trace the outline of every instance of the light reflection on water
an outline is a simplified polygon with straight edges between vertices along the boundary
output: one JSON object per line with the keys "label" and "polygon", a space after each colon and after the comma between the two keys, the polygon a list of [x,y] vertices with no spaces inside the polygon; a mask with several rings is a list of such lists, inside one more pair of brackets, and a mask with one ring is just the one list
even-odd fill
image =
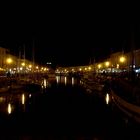
{"label": "light reflection on water", "polygon": [[24,106],[25,102],[25,96],[26,95],[22,94],[22,103]]}
{"label": "light reflection on water", "polygon": [[110,97],[108,93],[107,92],[105,98],[106,104],[109,104],[110,100]]}
{"label": "light reflection on water", "polygon": [[51,83],[48,81],[49,80],[44,78],[41,83],[41,88],[43,89],[47,89],[45,88],[51,87]]}
{"label": "light reflection on water", "polygon": [[58,85],[60,82],[60,76],[56,76],[56,81]]}
{"label": "light reflection on water", "polygon": [[[18,110],[19,112],[19,110],[23,112],[26,112],[26,109],[30,106],[25,106],[31,103],[31,99],[32,95],[28,93],[24,92],[25,93],[20,93],[20,92],[18,93],[13,93],[15,94],[10,93],[6,93],[6,95],[2,95],[0,98],[0,115],[1,113],[5,114],[6,113],[11,114],[16,111]],[[24,109],[22,106],[20,105],[24,105]]]}
{"label": "light reflection on water", "polygon": [[[21,112],[25,112],[29,110],[29,108],[34,100],[35,99],[36,101],[36,98],[34,97],[38,96],[38,93],[36,91],[33,93],[22,91],[18,91],[20,90],[16,91],[16,90],[8,93],[3,94],[3,92],[0,96],[0,115],[1,113],[6,114],[11,114],[15,113],[19,111]],[[47,79],[43,79],[41,85],[43,88],[44,89],[45,89],[50,86],[50,84]]]}
{"label": "light reflection on water", "polygon": [[74,77],[72,77],[72,85],[74,85]]}
{"label": "light reflection on water", "polygon": [[65,86],[67,83],[67,77],[65,77]]}
{"label": "light reflection on water", "polygon": [[45,89],[47,87],[47,83],[45,78],[44,80],[44,85]]}
{"label": "light reflection on water", "polygon": [[[56,81],[57,85],[62,84],[66,85],[64,86],[68,85],[72,85],[73,86],[77,84],[78,82],[78,81],[75,77],[61,76],[56,76]],[[80,82],[80,81],[79,80],[79,82]]]}
{"label": "light reflection on water", "polygon": [[29,94],[29,98],[33,97],[31,96],[33,95]]}
{"label": "light reflection on water", "polygon": [[12,108],[10,102],[8,105],[7,112],[8,110],[8,114],[11,114],[12,112]]}

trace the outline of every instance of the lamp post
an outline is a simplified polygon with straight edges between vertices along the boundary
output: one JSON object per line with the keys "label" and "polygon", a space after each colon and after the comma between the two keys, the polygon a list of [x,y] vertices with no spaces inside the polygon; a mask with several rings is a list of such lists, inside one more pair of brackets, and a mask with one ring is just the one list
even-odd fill
{"label": "lamp post", "polygon": [[101,64],[98,64],[98,75],[99,73],[99,72],[101,68]]}
{"label": "lamp post", "polygon": [[[7,58],[6,61],[8,72],[8,74],[10,74],[10,65],[11,65],[13,61],[12,58]],[[9,76],[10,76],[11,75],[9,75]]]}
{"label": "lamp post", "polygon": [[[126,60],[127,59],[123,56],[122,55],[119,59],[119,60],[122,65],[124,65],[124,64]],[[123,67],[122,66],[122,68],[123,68]]]}

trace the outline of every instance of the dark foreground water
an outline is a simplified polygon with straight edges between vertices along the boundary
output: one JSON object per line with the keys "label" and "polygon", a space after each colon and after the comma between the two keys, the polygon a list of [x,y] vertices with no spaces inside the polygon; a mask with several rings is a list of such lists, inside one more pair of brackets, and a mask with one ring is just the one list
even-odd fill
{"label": "dark foreground water", "polygon": [[80,86],[79,81],[73,78],[69,79],[65,77],[57,77],[56,81],[50,82],[44,79],[42,82],[42,87],[41,91],[37,92],[33,92],[13,91],[7,94],[1,94],[0,99],[0,139],[12,139],[31,140],[33,139],[37,140],[44,139],[51,140],[55,139],[66,140],[91,140],[123,140],[127,139],[131,140],[140,139],[140,125],[134,122],[129,119],[119,111],[111,101],[109,94],[89,93]]}

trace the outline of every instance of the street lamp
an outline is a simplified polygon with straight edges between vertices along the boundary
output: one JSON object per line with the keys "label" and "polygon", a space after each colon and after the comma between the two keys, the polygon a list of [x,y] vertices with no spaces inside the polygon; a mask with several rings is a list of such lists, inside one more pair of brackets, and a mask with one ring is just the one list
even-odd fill
{"label": "street lamp", "polygon": [[13,62],[12,58],[7,58],[6,60],[6,64],[9,66],[7,67],[8,71],[9,71],[11,63]]}
{"label": "street lamp", "polygon": [[101,64],[98,64],[98,74],[100,69],[101,68]]}
{"label": "street lamp", "polygon": [[120,60],[121,63],[124,63],[126,59],[125,58],[124,56],[121,56],[119,60]]}
{"label": "street lamp", "polygon": [[110,64],[108,60],[107,62],[105,62],[106,67],[108,67]]}
{"label": "street lamp", "polygon": [[120,63],[124,64],[126,60],[127,59],[123,56],[122,55],[119,59]]}
{"label": "street lamp", "polygon": [[21,63],[22,66],[26,66],[25,65],[24,61],[23,63]]}
{"label": "street lamp", "polygon": [[7,58],[6,60],[7,64],[10,64],[14,61],[10,58]]}
{"label": "street lamp", "polygon": [[98,69],[102,68],[101,67],[101,64],[98,64]]}

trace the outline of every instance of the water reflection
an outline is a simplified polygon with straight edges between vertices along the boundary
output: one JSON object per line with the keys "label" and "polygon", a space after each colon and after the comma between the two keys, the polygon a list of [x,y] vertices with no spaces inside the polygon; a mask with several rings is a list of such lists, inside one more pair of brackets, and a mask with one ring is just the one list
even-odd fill
{"label": "water reflection", "polygon": [[44,85],[45,89],[47,87],[47,83],[45,78],[44,80]]}
{"label": "water reflection", "polygon": [[25,96],[26,95],[22,94],[22,103],[24,106],[25,102]]}
{"label": "water reflection", "polygon": [[[0,97],[0,113],[9,114],[13,113],[14,110],[14,113],[18,111],[20,111],[24,112],[28,111],[29,107],[30,104],[31,106],[31,102],[34,100],[31,100],[32,94],[26,92],[22,93],[23,92],[19,93],[21,92],[14,94],[10,93],[11,94],[7,93],[7,94]],[[36,96],[36,93],[34,93],[35,95],[33,96]]]}
{"label": "water reflection", "polygon": [[33,97],[31,96],[33,95],[29,94],[29,98]]}
{"label": "water reflection", "polygon": [[67,83],[67,77],[65,77],[65,86]]}
{"label": "water reflection", "polygon": [[74,84],[75,80],[74,82],[74,77],[72,77],[72,85],[74,85]]}
{"label": "water reflection", "polygon": [[60,76],[56,76],[56,81],[58,85],[60,82]]}
{"label": "water reflection", "polygon": [[110,100],[109,94],[107,93],[105,97],[106,104],[109,104]]}
{"label": "water reflection", "polygon": [[42,90],[43,89],[47,89],[46,88],[51,86],[47,79],[43,79],[41,85]]}
{"label": "water reflection", "polygon": [[80,83],[80,79],[79,81],[78,79],[74,77],[64,76],[56,76],[56,81],[57,85],[62,84],[66,85],[64,86],[70,85],[74,86],[75,84],[79,84]]}
{"label": "water reflection", "polygon": [[8,105],[7,112],[8,110],[8,114],[11,114],[12,112],[12,108],[10,102]]}

